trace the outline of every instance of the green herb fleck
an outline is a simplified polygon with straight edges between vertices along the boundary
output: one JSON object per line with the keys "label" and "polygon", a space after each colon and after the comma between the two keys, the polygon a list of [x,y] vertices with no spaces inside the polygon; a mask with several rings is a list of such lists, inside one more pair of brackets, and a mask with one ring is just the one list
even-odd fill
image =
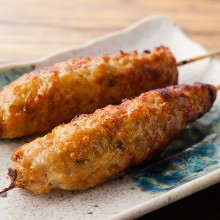
{"label": "green herb fleck", "polygon": [[124,144],[122,140],[120,140],[115,143],[115,147],[120,150],[123,151],[125,147],[124,148]]}
{"label": "green herb fleck", "polygon": [[79,160],[74,160],[73,163],[77,165],[86,164],[88,161],[88,159],[77,159]]}

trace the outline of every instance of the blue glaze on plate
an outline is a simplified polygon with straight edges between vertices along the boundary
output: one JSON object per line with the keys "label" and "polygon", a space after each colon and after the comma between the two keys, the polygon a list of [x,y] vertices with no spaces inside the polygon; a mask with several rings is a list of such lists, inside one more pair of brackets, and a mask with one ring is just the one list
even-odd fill
{"label": "blue glaze on plate", "polygon": [[162,192],[176,187],[177,186],[194,179],[204,174],[204,172],[209,172],[212,170],[216,169],[216,167],[220,167],[220,153],[217,147],[213,143],[209,143],[186,151],[173,158],[168,159],[154,165],[146,169],[139,171],[135,176],[137,185],[149,191],[154,192]]}
{"label": "blue glaze on plate", "polygon": [[[140,167],[133,168],[129,174],[135,179],[135,184],[143,189],[153,193],[165,192],[192,180],[202,176],[220,167],[220,110],[219,106],[215,105],[212,110],[212,111],[196,122],[187,127],[181,136],[176,140],[172,142],[168,148],[154,164],[140,168]],[[205,139],[208,135],[214,137],[207,140]]]}
{"label": "blue glaze on plate", "polygon": [[27,65],[25,66],[13,68],[7,69],[9,70],[3,70],[5,71],[0,70],[0,89],[4,86],[8,84],[14,80],[18,78],[24,74],[29,72],[35,69],[35,65]]}

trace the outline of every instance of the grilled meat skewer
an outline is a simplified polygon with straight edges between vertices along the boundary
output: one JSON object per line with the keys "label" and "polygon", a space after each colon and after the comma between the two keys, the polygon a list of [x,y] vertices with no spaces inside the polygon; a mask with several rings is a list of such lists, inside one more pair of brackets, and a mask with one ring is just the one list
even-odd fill
{"label": "grilled meat skewer", "polygon": [[200,117],[210,110],[216,97],[216,87],[206,84],[198,84],[190,85],[181,85],[147,92],[132,100],[125,101],[120,105],[114,106],[110,105],[102,109],[96,110],[93,114],[87,115],[82,115],[74,119],[69,123],[58,126],[52,132],[41,138],[38,138],[31,142],[19,148],[12,157],[14,164],[9,170],[9,175],[12,181],[11,186],[3,191],[16,187],[25,188],[37,194],[49,193],[52,188],[59,188],[67,190],[85,189],[99,185],[120,172],[131,166],[140,164],[142,162],[148,160],[162,152],[173,139],[177,137],[184,128],[191,122]]}
{"label": "grilled meat skewer", "polygon": [[36,70],[19,78],[3,88],[0,94],[0,138],[14,138],[29,135],[46,131],[53,128],[61,123],[69,122],[76,114],[90,113],[109,104],[119,104],[122,99],[136,96],[143,92],[154,89],[176,84],[178,78],[176,62],[172,54],[168,48],[160,47],[153,52],[148,54],[144,52],[143,53],[131,52],[129,53],[121,52],[117,55],[109,55],[97,57],[77,59],[73,59],[65,62],[59,63],[51,67],[40,70]]}

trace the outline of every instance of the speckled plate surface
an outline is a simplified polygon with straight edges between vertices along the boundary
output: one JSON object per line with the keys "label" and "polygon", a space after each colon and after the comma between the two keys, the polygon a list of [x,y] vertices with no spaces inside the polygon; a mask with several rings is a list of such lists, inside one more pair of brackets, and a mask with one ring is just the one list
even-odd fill
{"label": "speckled plate surface", "polygon": [[[0,197],[0,219],[110,219],[133,219],[150,212],[214,184],[220,181],[220,108],[218,99],[210,112],[202,118],[189,126],[178,139],[171,144],[167,150],[156,161],[128,170],[124,175],[115,178],[100,186],[93,189],[82,192],[68,192],[60,190],[54,190],[49,194],[39,196],[25,190],[19,189],[15,189]],[[0,67],[0,87],[1,87],[28,71],[55,63],[69,58],[104,54],[114,52],[121,50],[125,51],[151,49],[162,44],[171,48],[178,61],[182,59],[204,53],[205,49],[189,39],[172,20],[162,17],[151,17],[142,20],[121,31],[108,35],[69,50],[54,54],[36,61],[9,65]],[[212,59],[208,59],[179,68],[180,76],[179,83],[191,83],[195,81],[220,84],[220,63]],[[0,141],[1,152],[0,183],[1,188],[8,185],[7,168],[10,164],[10,156],[18,146],[33,139],[32,137],[24,139],[8,140]]]}

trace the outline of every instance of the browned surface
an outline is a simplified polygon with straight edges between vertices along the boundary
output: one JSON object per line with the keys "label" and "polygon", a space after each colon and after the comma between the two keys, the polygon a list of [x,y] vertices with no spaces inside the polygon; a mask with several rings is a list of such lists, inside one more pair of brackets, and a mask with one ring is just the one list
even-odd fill
{"label": "browned surface", "polygon": [[154,1],[138,0],[117,0],[105,1],[95,0],[91,1],[87,0],[32,0],[9,0],[5,1],[1,1],[0,8],[0,63],[29,60],[43,56],[55,51],[67,48],[77,44],[82,43],[101,35],[121,29],[143,17],[155,14],[161,14],[169,16],[176,21],[191,38],[204,46],[208,49],[212,49],[220,47],[219,39],[220,33],[220,1],[216,0],[201,0],[197,1],[187,0],[158,0]]}
{"label": "browned surface", "polygon": [[77,59],[69,60],[41,70],[37,70],[23,76],[6,86],[0,93],[0,138],[11,138],[24,136],[49,130],[62,123],[68,122],[78,114],[91,113],[97,109],[105,106],[109,104],[116,104],[120,103],[122,99],[136,96],[143,92],[153,89],[160,88],[171,85],[177,84],[178,73],[177,73],[176,62],[169,49],[162,47],[156,49],[152,54],[132,52],[128,53],[122,52],[116,55]]}
{"label": "browned surface", "polygon": [[[138,97],[132,100],[127,101],[118,106],[114,106],[110,105],[89,115],[82,115],[71,122],[67,124],[58,126],[50,133],[29,143],[18,149],[12,157],[14,165],[11,169],[16,171],[11,174],[12,182],[15,182],[15,186],[28,189],[38,194],[47,193],[53,188],[59,188],[67,190],[82,189],[90,188],[102,183],[112,176],[117,174],[130,166],[138,164],[153,157],[166,148],[169,142],[179,134],[186,126],[190,122],[205,114],[211,108],[216,96],[216,89],[210,85],[202,84],[195,84],[192,86],[175,86],[174,88],[153,90],[147,93],[143,93]],[[14,173],[17,173],[17,177],[14,181]]]}

